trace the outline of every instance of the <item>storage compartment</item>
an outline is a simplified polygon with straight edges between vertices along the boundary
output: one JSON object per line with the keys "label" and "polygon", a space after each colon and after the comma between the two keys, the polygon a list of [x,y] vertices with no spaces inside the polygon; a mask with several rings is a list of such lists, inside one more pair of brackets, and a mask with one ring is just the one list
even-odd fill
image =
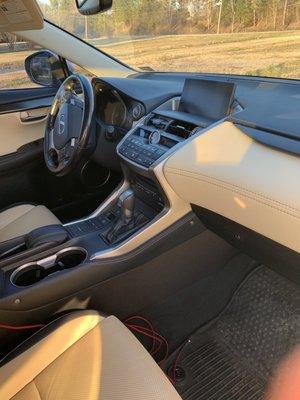
{"label": "storage compartment", "polygon": [[48,276],[54,273],[67,269],[73,268],[80,265],[85,261],[87,257],[87,253],[85,249],[81,248],[67,248],[49,257],[33,262],[23,265],[17,268],[12,274],[10,279],[12,284],[23,287],[32,285],[42,280]]}

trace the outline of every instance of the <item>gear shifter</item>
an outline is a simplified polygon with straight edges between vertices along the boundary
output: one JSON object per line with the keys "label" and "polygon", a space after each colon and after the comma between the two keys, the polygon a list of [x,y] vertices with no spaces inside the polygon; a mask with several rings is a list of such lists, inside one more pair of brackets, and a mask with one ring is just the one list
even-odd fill
{"label": "gear shifter", "polygon": [[135,197],[134,193],[132,189],[128,189],[122,193],[119,197],[118,201],[118,205],[121,209],[121,214],[119,219],[115,225],[106,232],[105,237],[107,242],[112,243],[116,242],[119,237],[134,227],[134,219]]}
{"label": "gear shifter", "polygon": [[133,219],[134,217],[135,197],[134,193],[132,189],[128,189],[122,193],[119,197],[118,202],[118,204],[121,209],[121,219],[125,224],[129,224]]}

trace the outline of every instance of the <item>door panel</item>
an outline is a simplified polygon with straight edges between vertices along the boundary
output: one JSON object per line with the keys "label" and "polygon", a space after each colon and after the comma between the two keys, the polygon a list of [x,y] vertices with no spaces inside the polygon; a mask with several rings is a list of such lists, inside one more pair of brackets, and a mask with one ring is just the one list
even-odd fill
{"label": "door panel", "polygon": [[28,202],[39,203],[52,206],[49,193],[50,189],[55,189],[57,178],[51,176],[45,166],[43,158],[43,141],[45,125],[48,111],[53,100],[56,91],[52,88],[41,88],[37,87],[28,89],[4,90],[0,91],[0,187],[1,191],[0,202],[0,209],[6,208],[13,204],[21,202]]}
{"label": "door panel", "polygon": [[42,107],[44,108],[33,109],[31,110],[0,114],[0,157],[6,155],[16,152],[25,145],[29,143],[43,138],[44,134],[45,124],[49,107]]}

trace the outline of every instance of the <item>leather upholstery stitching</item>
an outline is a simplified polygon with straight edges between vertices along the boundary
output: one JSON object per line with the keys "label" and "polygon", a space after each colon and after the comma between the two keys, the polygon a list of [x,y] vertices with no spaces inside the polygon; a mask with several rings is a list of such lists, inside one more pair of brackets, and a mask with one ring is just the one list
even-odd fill
{"label": "leather upholstery stitching", "polygon": [[[258,201],[266,205],[268,205],[267,203],[264,203],[259,200],[259,197],[264,200],[268,201],[288,209],[297,213],[300,213],[300,209],[294,207],[264,195],[258,192],[252,191],[254,190],[247,189],[238,185],[230,183],[220,179],[207,175],[201,173],[197,173],[180,169],[178,169],[171,167],[167,167],[166,170],[174,175],[178,175],[190,177],[195,179],[204,181],[205,182],[210,183],[209,181],[200,178],[201,175],[204,178],[210,179],[212,182],[211,183],[223,188],[241,194],[250,198]],[[217,181],[229,186],[229,189],[217,183]],[[270,207],[272,207],[284,212],[284,211],[280,209],[269,204]],[[253,194],[256,198],[249,196],[248,193]],[[287,212],[289,214],[299,218],[299,217],[291,213]]]}
{"label": "leather upholstery stitching", "polygon": [[34,379],[33,380],[32,382],[34,386],[35,387],[37,392],[40,399],[42,400],[42,398],[40,392],[36,383]]}
{"label": "leather upholstery stitching", "polygon": [[[211,185],[213,185],[228,191],[239,194],[264,205],[268,207],[276,210],[280,212],[293,217],[300,220],[300,216],[298,216],[280,208],[262,201],[257,197],[250,196],[249,194],[245,193],[240,190],[238,190],[239,187],[236,184],[237,190],[234,186],[227,183],[229,187],[223,186],[216,182],[213,182],[214,178],[203,175],[203,177],[209,178],[213,181],[206,180],[202,178],[198,174],[194,176],[186,171],[183,171],[188,173],[184,174],[182,170],[178,170],[178,172],[173,171],[169,170],[170,174],[176,175],[185,176],[192,179],[201,181]],[[279,203],[277,204],[282,205],[285,207],[290,207],[286,205],[281,203],[274,200],[274,203]],[[247,190],[242,188],[240,188],[246,192],[247,192]],[[293,210],[295,210],[300,213],[300,210],[296,209]],[[267,198],[264,199],[268,200]]]}

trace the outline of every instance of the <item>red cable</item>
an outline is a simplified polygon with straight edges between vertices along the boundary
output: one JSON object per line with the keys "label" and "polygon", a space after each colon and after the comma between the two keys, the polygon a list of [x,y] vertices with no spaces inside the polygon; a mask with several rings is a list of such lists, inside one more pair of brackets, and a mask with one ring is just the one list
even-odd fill
{"label": "red cable", "polygon": [[167,341],[164,337],[160,335],[156,332],[154,330],[154,336],[151,332],[151,331],[146,328],[141,327],[137,325],[126,324],[126,326],[137,332],[144,334],[146,336],[165,344],[166,348],[165,354],[162,360],[158,362],[158,364],[162,364],[167,358],[169,354],[169,346]]}
{"label": "red cable", "polygon": [[151,331],[152,329],[154,331],[153,327],[150,321],[148,320],[144,317],[136,315],[132,315],[134,316],[131,316],[125,319],[124,322],[125,323],[133,319],[138,319],[143,321],[148,324],[149,327],[150,325]]}
{"label": "red cable", "polygon": [[[154,330],[152,335],[152,331],[146,329],[148,328],[144,328],[137,325],[130,325],[131,329],[134,330],[139,329],[143,329],[143,334],[147,336],[146,333],[151,333],[152,342],[152,346],[150,351],[149,351],[152,356],[153,356],[158,353],[161,349],[163,342],[163,341],[156,336],[157,334]],[[156,342],[158,342],[158,346],[156,348]],[[140,331],[139,333],[141,333]]]}
{"label": "red cable", "polygon": [[174,382],[176,382],[176,378],[175,373],[176,375],[176,369],[178,365],[179,360],[186,343],[184,343],[179,350],[174,361],[174,362],[171,373],[172,373],[172,378],[171,376],[172,382],[176,383]]}
{"label": "red cable", "polygon": [[[125,325],[134,332],[136,332],[144,335],[152,339],[152,343],[151,350],[149,351],[151,355],[153,355],[157,353],[161,347],[162,345],[162,341],[160,340],[153,334],[149,331],[143,330],[146,328],[141,328],[143,327],[127,324]],[[156,342],[158,342],[158,346],[156,349]]]}
{"label": "red cable", "polygon": [[[161,349],[162,345],[162,341],[160,341],[158,346],[157,348],[152,350],[150,354],[153,356],[157,354]],[[152,343],[155,344],[155,342]],[[153,347],[155,347],[154,345]]]}
{"label": "red cable", "polygon": [[0,329],[15,330],[19,330],[36,329],[41,328],[45,326],[44,324],[35,324],[19,326],[15,326],[6,324],[0,324]]}
{"label": "red cable", "polygon": [[156,332],[152,333],[151,331],[146,328],[142,327],[138,325],[130,324],[126,324],[126,326],[136,332],[141,333],[148,337],[153,339],[155,342],[155,340],[159,342],[160,343],[162,343],[162,340],[157,336]]}
{"label": "red cable", "polygon": [[[166,350],[164,358],[159,362],[159,364],[163,363],[167,358],[169,354],[169,345],[166,339],[155,331],[150,321],[147,319],[139,315],[134,315],[125,319],[124,324],[128,327],[142,334],[144,334],[149,337],[153,340],[152,345],[152,347],[149,354],[153,355],[157,354],[160,350],[162,346],[162,343],[164,343],[166,347]],[[140,320],[146,323],[150,328],[150,330],[141,326],[133,324],[128,324],[129,321],[134,320],[132,319]],[[155,341],[159,341],[159,345],[155,350]],[[143,329],[143,332],[139,331]]]}
{"label": "red cable", "polygon": [[[150,321],[143,317],[138,315],[134,315],[129,317],[124,320],[124,324],[130,329],[131,329],[136,332],[140,333],[152,339],[153,340],[152,345],[150,352],[151,355],[154,355],[158,353],[161,349],[163,343],[164,343],[166,350],[165,349],[165,354],[163,358],[158,364],[162,364],[167,358],[169,354],[169,346],[167,340],[162,336],[157,333],[154,329]],[[134,324],[130,324],[127,322],[134,320],[134,319],[143,321],[143,322],[147,324],[150,329]],[[159,343],[158,347],[156,349],[155,347],[157,342]]]}
{"label": "red cable", "polygon": [[[140,320],[146,323],[150,329],[153,335],[154,335],[155,332],[153,326],[150,321],[145,318],[141,316],[135,315],[134,315],[127,318],[123,321],[125,325],[128,324],[129,321],[134,320]],[[156,341],[152,340],[152,345],[150,350],[149,351],[152,355],[155,348],[155,342]],[[158,353],[157,352],[156,350],[154,354]]]}

